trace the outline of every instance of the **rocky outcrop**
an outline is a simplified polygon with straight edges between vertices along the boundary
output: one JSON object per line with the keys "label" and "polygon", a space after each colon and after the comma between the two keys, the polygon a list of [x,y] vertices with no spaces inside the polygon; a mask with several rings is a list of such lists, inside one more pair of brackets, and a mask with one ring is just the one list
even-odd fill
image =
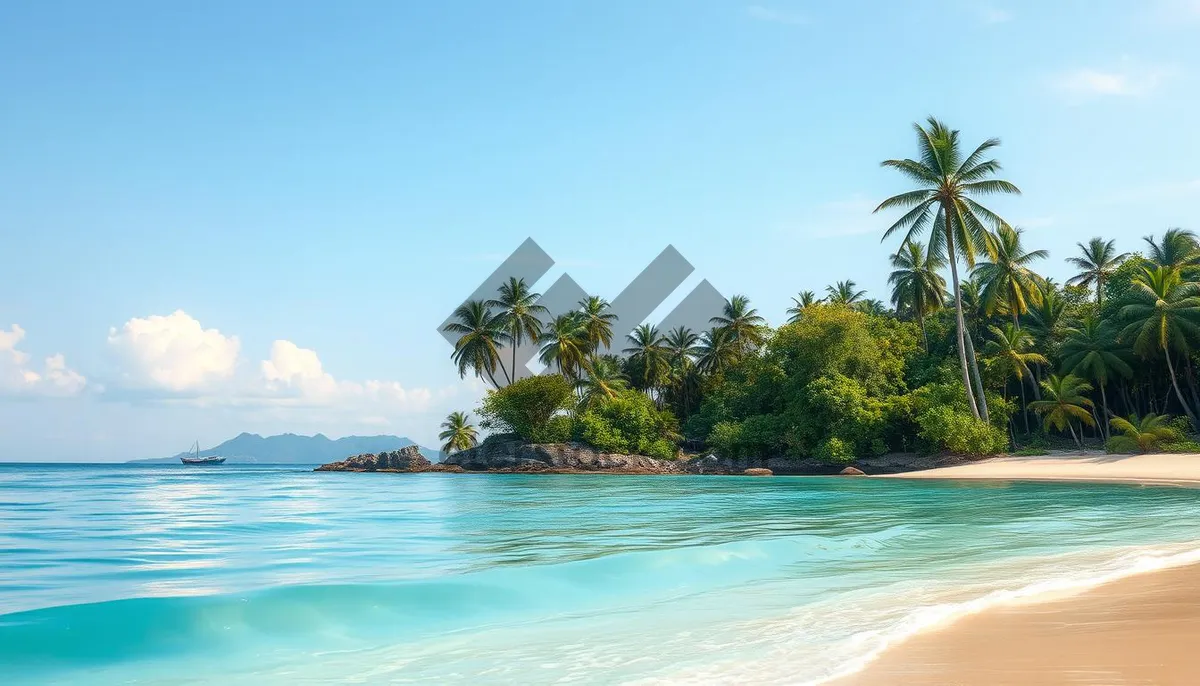
{"label": "rocky outcrop", "polygon": [[743,471],[742,474],[748,476],[773,476],[773,471],[766,468],[750,468]]}
{"label": "rocky outcrop", "polygon": [[314,471],[393,472],[458,472],[465,471],[460,467],[442,464],[433,464],[419,452],[418,446],[414,445],[394,451],[359,455],[317,467]]}
{"label": "rocky outcrop", "polygon": [[606,453],[584,444],[576,443],[554,444],[531,444],[518,439],[501,437],[490,438],[479,446],[453,454],[446,459],[444,464],[459,467],[467,471],[502,472],[538,472],[561,473],[596,472],[631,474],[685,474],[684,466],[679,461],[658,459],[646,456]]}
{"label": "rocky outcrop", "polygon": [[855,467],[851,466],[847,466],[839,472],[839,475],[844,476],[866,476],[866,473],[859,469]]}

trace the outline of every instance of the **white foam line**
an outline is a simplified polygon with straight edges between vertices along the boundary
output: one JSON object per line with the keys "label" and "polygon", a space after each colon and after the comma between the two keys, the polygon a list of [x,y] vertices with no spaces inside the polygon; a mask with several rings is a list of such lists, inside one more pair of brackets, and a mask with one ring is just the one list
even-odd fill
{"label": "white foam line", "polygon": [[1145,573],[1200,563],[1200,548],[1165,555],[1141,552],[1128,565],[1105,573],[1083,577],[1069,577],[1039,581],[1017,589],[994,591],[978,598],[962,602],[924,607],[910,614],[888,630],[863,632],[855,636],[852,641],[873,644],[860,659],[854,661],[835,673],[802,683],[802,686],[816,686],[849,676],[861,671],[891,647],[917,635],[1000,605],[1013,604],[1042,597],[1080,592],[1115,581]]}

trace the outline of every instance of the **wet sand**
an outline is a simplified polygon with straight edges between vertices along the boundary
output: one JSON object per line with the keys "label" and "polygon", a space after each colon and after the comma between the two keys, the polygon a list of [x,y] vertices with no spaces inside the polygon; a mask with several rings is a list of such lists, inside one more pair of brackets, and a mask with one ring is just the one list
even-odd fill
{"label": "wet sand", "polygon": [[1060,685],[1117,686],[1195,686],[1200,684],[1200,564],[1131,576],[1076,595],[1034,603],[996,607],[915,637],[893,647],[859,673],[831,683],[835,686],[993,686],[1002,685],[1041,686]]}

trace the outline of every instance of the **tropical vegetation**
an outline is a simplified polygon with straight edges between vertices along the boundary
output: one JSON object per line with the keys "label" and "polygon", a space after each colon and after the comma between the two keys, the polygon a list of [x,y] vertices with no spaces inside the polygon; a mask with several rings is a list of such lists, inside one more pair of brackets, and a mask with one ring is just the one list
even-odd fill
{"label": "tropical vegetation", "polygon": [[[494,386],[478,409],[482,429],[537,442],[581,441],[610,452],[633,452],[667,458],[703,450],[733,457],[809,457],[831,462],[896,451],[986,454],[1107,445],[1110,450],[1141,451],[1188,444],[1200,421],[1200,242],[1193,232],[1175,227],[1131,247],[1099,236],[1077,244],[1061,283],[1039,272],[1052,257],[1025,232],[982,203],[990,196],[1019,194],[1018,186],[999,178],[998,138],[972,146],[945,123],[931,119],[915,126],[916,155],[882,162],[905,178],[911,188],[881,201],[875,212],[897,214],[880,224],[891,253],[888,304],[872,298],[851,279],[797,290],[774,328],[746,295],[732,295],[703,331],[639,324],[626,335],[615,333],[621,323],[606,300],[589,296],[570,312],[550,314],[523,280],[509,279],[491,300],[468,302],[457,310],[445,330],[459,336],[452,357],[460,374],[484,378]],[[462,450],[476,440],[464,414],[455,413],[443,427],[444,450]],[[518,368],[531,354],[544,368],[540,374]],[[518,357],[522,345],[536,352]]]}

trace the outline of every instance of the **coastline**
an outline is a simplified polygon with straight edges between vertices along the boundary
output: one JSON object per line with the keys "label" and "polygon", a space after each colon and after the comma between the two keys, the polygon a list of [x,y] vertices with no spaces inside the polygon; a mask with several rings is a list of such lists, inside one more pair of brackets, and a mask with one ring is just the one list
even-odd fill
{"label": "coastline", "polygon": [[918,632],[888,649],[858,672],[825,683],[829,686],[882,686],[891,684],[985,686],[1008,684],[1043,686],[1063,684],[1191,684],[1200,679],[1200,658],[1193,649],[1200,640],[1200,562],[1148,571],[1136,572],[1069,595],[1045,595],[1022,602],[994,605],[941,626]]}
{"label": "coastline", "polygon": [[980,479],[1113,482],[1165,485],[1200,486],[1200,454],[1177,454],[1157,453],[1133,455],[1117,455],[1077,452],[1032,457],[1006,456],[946,467],[878,476],[882,478],[927,479]]}

